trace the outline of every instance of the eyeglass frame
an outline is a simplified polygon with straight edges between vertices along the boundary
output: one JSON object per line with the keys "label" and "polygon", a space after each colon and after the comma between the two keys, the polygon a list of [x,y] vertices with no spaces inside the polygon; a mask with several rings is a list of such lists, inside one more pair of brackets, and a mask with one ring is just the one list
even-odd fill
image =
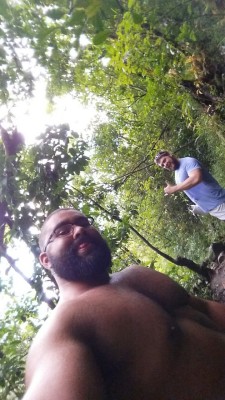
{"label": "eyeglass frame", "polygon": [[[61,237],[66,237],[71,235],[74,231],[74,227],[80,226],[81,227],[87,228],[93,225],[94,223],[94,218],[90,216],[84,216],[84,217],[88,223],[88,225],[86,226],[81,225],[83,224],[75,223],[68,223],[70,222],[61,223],[60,226],[57,226],[50,235],[44,248],[43,252],[46,252],[47,246],[55,240],[56,238]],[[63,235],[56,235],[54,238],[53,237],[55,235],[55,231],[58,229],[63,228],[61,227],[66,226],[68,225],[72,226],[71,227],[70,231],[67,234]],[[53,240],[51,239],[53,238]]]}

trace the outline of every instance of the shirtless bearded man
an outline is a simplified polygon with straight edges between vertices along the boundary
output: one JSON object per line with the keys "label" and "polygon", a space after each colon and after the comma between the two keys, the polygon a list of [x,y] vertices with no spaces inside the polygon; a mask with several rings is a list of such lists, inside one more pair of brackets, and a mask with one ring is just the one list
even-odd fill
{"label": "shirtless bearded man", "polygon": [[60,209],[51,214],[44,223],[40,237],[41,252],[40,257],[41,264],[52,271],[60,289],[60,299],[55,309],[36,337],[31,347],[27,361],[26,378],[27,390],[23,400],[191,400],[225,400],[225,305],[190,297],[184,289],[165,275],[145,267],[131,266],[118,273],[107,274],[112,260],[107,244],[85,215],[73,209]]}

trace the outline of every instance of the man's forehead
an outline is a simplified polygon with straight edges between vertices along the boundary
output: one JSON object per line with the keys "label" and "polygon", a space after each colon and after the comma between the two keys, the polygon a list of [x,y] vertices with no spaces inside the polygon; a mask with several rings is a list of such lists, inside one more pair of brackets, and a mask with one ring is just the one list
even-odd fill
{"label": "man's forehead", "polygon": [[69,223],[73,223],[74,219],[76,219],[76,217],[85,217],[85,215],[78,211],[73,209],[63,209],[61,210],[59,209],[51,215],[49,217],[44,224],[39,238],[40,248],[44,248],[46,242],[56,227],[64,221]]}
{"label": "man's forehead", "polygon": [[42,227],[42,228],[39,239],[40,249],[41,247],[42,251],[46,244],[46,242],[49,238],[50,236],[53,232],[56,227],[57,226],[65,221],[73,223],[74,219],[76,219],[76,217],[85,217],[85,215],[80,212],[76,210],[71,208],[72,209],[59,209],[55,212],[52,213],[47,219]]}
{"label": "man's forehead", "polygon": [[48,227],[48,229],[54,228],[54,226],[58,225],[58,223],[69,220],[72,220],[78,216],[82,216],[85,217],[85,215],[80,212],[76,210],[70,209],[72,210],[60,210],[56,213],[52,215],[49,219],[46,224],[46,227]]}

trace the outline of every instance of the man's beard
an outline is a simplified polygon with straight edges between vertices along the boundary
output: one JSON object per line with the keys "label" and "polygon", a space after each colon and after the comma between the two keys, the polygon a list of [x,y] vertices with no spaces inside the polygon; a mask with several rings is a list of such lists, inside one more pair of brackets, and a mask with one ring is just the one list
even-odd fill
{"label": "man's beard", "polygon": [[73,243],[69,247],[65,254],[57,258],[52,255],[49,255],[49,259],[52,265],[52,269],[55,274],[59,277],[64,279],[68,281],[77,281],[89,283],[107,283],[109,279],[108,271],[111,266],[111,253],[109,247],[104,239],[99,240],[95,242],[93,248],[89,254],[79,255]]}

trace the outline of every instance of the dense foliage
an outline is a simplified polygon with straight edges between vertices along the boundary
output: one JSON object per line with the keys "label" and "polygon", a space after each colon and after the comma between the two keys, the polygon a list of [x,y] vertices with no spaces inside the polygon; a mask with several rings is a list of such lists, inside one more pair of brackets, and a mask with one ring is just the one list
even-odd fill
{"label": "dense foliage", "polygon": [[[70,93],[84,100],[94,97],[99,111],[107,115],[103,122],[95,123],[93,136],[88,143],[66,125],[46,127],[34,145],[7,154],[3,132],[0,150],[0,203],[1,295],[8,305],[1,318],[0,347],[0,398],[11,400],[20,398],[23,392],[24,359],[32,337],[46,316],[40,314],[40,303],[44,302],[53,308],[59,296],[53,280],[39,267],[37,236],[44,217],[58,206],[73,206],[94,217],[97,226],[108,240],[113,253],[115,271],[133,263],[139,263],[167,273],[192,292],[210,297],[206,282],[200,275],[176,264],[177,257],[185,257],[200,265],[207,256],[209,244],[225,238],[223,224],[209,216],[195,217],[188,212],[189,201],[182,194],[164,197],[163,188],[166,180],[172,181],[173,177],[156,167],[153,162],[155,153],[162,148],[171,150],[180,156],[191,155],[202,161],[225,188],[224,130],[225,22],[225,2],[213,0],[82,0],[72,1],[2,0],[0,6],[0,97],[7,114],[1,124],[8,123],[8,133],[12,138],[16,122],[13,116],[13,108],[18,100],[32,96],[38,71],[44,74],[48,82],[49,103],[54,103],[55,96]],[[25,243],[34,260],[29,274],[25,274],[13,254],[13,249],[18,248],[18,242]],[[25,297],[17,298],[11,281],[19,274],[30,288]]]}

